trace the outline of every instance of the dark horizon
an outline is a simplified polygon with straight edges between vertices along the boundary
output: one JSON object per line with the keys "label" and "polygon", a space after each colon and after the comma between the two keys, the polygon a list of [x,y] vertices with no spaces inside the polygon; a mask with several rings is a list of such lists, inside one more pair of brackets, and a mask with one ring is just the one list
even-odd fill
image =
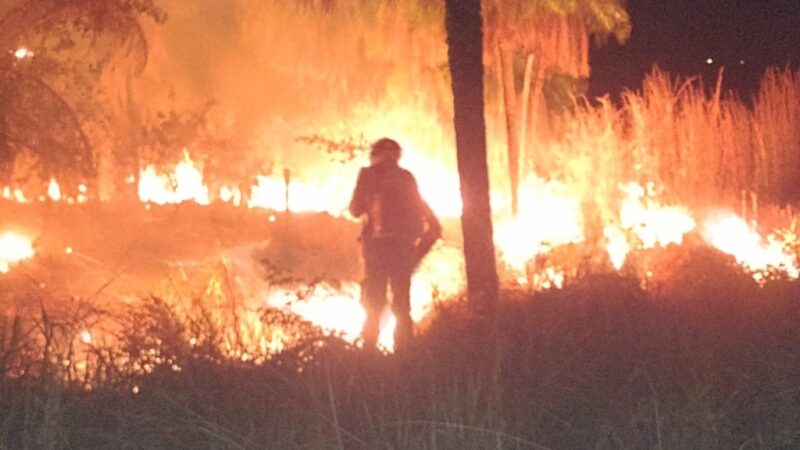
{"label": "dark horizon", "polygon": [[765,69],[771,66],[800,68],[800,0],[665,0],[629,0],[627,7],[634,28],[629,40],[621,45],[612,40],[600,46],[592,45],[590,60],[592,71],[589,94],[592,98],[608,94],[615,97],[625,89],[638,90],[644,77],[656,65],[671,74],[684,77],[701,76],[706,86],[712,86],[716,81],[720,68],[724,66],[724,87],[735,90],[745,98],[755,92]]}

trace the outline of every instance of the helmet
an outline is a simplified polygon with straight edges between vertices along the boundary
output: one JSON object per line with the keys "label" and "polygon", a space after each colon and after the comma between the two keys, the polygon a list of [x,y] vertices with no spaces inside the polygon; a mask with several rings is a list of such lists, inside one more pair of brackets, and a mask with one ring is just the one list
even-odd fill
{"label": "helmet", "polygon": [[376,160],[392,159],[398,161],[401,155],[401,147],[397,142],[389,138],[382,138],[372,144],[371,148],[370,157],[371,159]]}

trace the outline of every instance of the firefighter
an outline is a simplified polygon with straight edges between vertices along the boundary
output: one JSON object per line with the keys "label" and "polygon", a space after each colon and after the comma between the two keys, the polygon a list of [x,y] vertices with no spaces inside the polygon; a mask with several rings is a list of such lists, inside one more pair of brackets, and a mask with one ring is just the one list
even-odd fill
{"label": "firefighter", "polygon": [[396,319],[395,349],[407,346],[413,334],[413,324],[410,314],[410,285],[413,272],[424,256],[441,236],[441,225],[430,208],[420,195],[415,178],[410,172],[398,166],[401,153],[401,146],[393,139],[383,138],[371,145],[370,166],[360,170],[350,206],[350,212],[354,217],[361,218],[363,226],[361,240],[365,271],[362,286],[362,303],[366,311],[366,318],[362,331],[365,347],[375,347],[378,338],[380,316],[387,303],[387,288],[391,287],[393,312]]}

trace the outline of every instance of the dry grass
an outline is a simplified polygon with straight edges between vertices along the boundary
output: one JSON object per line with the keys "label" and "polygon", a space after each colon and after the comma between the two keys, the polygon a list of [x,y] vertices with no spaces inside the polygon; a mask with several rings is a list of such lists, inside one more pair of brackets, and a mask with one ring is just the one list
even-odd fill
{"label": "dry grass", "polygon": [[556,135],[547,152],[538,152],[537,171],[571,180],[586,187],[588,198],[596,198],[601,203],[617,197],[616,185],[630,181],[662,183],[668,192],[686,202],[700,206],[737,200],[743,191],[756,193],[764,203],[795,203],[799,200],[800,182],[796,175],[800,165],[800,71],[772,69],[766,71],[759,90],[750,104],[724,88],[724,74],[720,73],[716,89],[707,93],[699,79],[680,80],[656,69],[644,80],[642,90],[624,93],[618,107],[605,98],[594,104],[582,103],[556,125]]}

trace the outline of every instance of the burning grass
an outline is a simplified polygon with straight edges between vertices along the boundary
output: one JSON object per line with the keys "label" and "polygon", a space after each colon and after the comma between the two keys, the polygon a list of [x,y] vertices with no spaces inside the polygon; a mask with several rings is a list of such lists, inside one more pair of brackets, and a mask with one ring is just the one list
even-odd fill
{"label": "burning grass", "polygon": [[[794,325],[800,316],[796,275],[778,266],[743,266],[741,254],[727,255],[711,248],[701,226],[674,235],[658,233],[661,217],[692,217],[659,202],[657,196],[631,188],[627,210],[635,219],[618,223],[627,247],[624,262],[616,268],[603,241],[577,238],[549,244],[545,226],[539,235],[522,225],[512,244],[532,237],[534,255],[504,269],[505,285],[519,288],[505,292],[496,324],[487,324],[469,315],[457,300],[461,279],[454,224],[446,224],[448,241],[429,258],[416,280],[414,319],[423,323],[415,347],[396,356],[362,350],[352,343],[359,329],[357,224],[328,214],[289,214],[217,203],[150,206],[138,202],[5,204],[4,228],[31,230],[33,258],[16,262],[0,279],[3,315],[0,319],[0,396],[0,442],[6,447],[262,447],[415,448],[644,447],[729,446],[759,447],[796,444],[799,407]],[[769,255],[770,242],[735,215],[716,222],[698,218],[697,224],[718,223],[733,249]],[[781,243],[777,255],[795,255]]]}
{"label": "burning grass", "polygon": [[[212,177],[188,150],[174,167],[146,165],[136,177],[138,199],[100,199],[85,185],[61,186],[52,178],[32,194],[15,185],[4,187],[0,212],[0,393],[10,401],[0,406],[0,442],[9,447],[315,447],[362,448],[721,447],[769,447],[798,445],[797,322],[798,237],[792,208],[765,207],[765,200],[791,203],[798,144],[797,73],[769,71],[752,108],[719,91],[709,97],[694,83],[679,84],[658,71],[648,78],[641,93],[628,93],[620,108],[607,103],[577,106],[539,155],[528,155],[543,178],[529,172],[521,187],[520,215],[509,216],[504,171],[493,170],[496,242],[505,292],[497,322],[489,325],[469,316],[458,301],[464,281],[456,218],[460,205],[455,172],[442,156],[444,128],[412,103],[372,117],[362,126],[383,133],[391,121],[412,134],[404,160],[419,178],[422,192],[445,222],[445,241],[427,258],[414,280],[412,315],[422,331],[415,348],[396,356],[364,351],[354,344],[364,315],[359,306],[357,224],[342,215],[360,160],[320,172],[310,164],[302,174],[252,175],[250,182],[230,183]],[[392,318],[386,317],[381,342],[391,349]]]}
{"label": "burning grass", "polygon": [[[797,323],[800,319],[799,286],[795,281],[775,281],[761,287],[728,256],[701,246],[691,251],[676,246],[672,274],[655,289],[642,290],[638,279],[615,275],[591,276],[560,289],[534,295],[507,290],[494,324],[469,315],[459,302],[443,309],[409,351],[393,356],[358,349],[290,316],[265,317],[265,323],[278,323],[301,338],[265,362],[225,356],[212,343],[220,328],[179,317],[171,306],[155,299],[146,300],[123,319],[114,353],[124,369],[109,371],[88,390],[80,383],[64,383],[58,379],[67,366],[38,352],[25,357],[33,371],[1,380],[0,442],[11,448],[29,447],[356,448],[654,448],[792,448],[800,443],[800,402]],[[33,334],[70,327],[53,318]],[[96,358],[108,351],[101,342],[90,343]],[[203,331],[205,337],[192,343],[186,336]],[[3,362],[9,361],[9,347],[3,347]]]}

